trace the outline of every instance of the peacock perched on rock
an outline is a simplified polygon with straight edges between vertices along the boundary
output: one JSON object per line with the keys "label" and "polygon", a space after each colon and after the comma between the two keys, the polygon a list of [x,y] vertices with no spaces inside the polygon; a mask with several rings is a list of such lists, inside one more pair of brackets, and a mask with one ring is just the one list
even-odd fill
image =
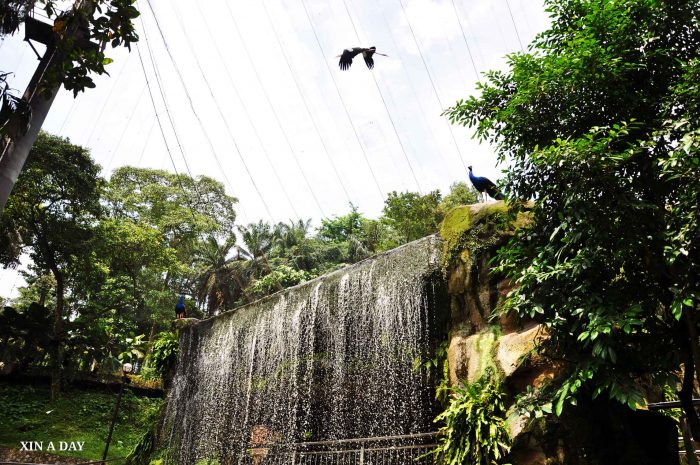
{"label": "peacock perched on rock", "polygon": [[473,175],[472,166],[469,166],[469,178],[474,187],[479,193],[480,201],[485,203],[487,199],[486,194],[496,200],[503,200],[505,199],[504,195],[500,192],[495,184],[487,178]]}
{"label": "peacock perched on rock", "polygon": [[181,294],[175,308],[176,313],[176,317],[177,319],[181,319],[186,318],[186,309],[184,301],[185,297],[184,294]]}

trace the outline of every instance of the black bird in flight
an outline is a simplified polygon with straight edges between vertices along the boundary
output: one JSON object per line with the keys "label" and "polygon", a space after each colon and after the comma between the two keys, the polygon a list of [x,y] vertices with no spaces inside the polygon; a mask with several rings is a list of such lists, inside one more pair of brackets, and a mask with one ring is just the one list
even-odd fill
{"label": "black bird in flight", "polygon": [[342,54],[337,56],[340,58],[339,63],[340,70],[347,70],[351,65],[354,57],[361,53],[366,64],[369,69],[373,69],[374,65],[373,55],[389,56],[388,55],[376,52],[376,47],[374,46],[368,48],[360,47],[354,47],[351,49],[347,49],[343,50]]}
{"label": "black bird in flight", "polygon": [[479,192],[481,201],[486,201],[486,194],[487,194],[496,200],[501,200],[505,199],[504,195],[498,191],[497,187],[492,181],[487,178],[474,175],[472,171],[472,166],[468,166],[470,180],[477,191]]}

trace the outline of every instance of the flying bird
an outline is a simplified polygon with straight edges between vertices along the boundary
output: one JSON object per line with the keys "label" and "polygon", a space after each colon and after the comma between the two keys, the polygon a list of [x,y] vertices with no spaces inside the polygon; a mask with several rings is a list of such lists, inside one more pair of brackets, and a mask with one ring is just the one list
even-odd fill
{"label": "flying bird", "polygon": [[176,317],[177,319],[181,319],[186,318],[186,311],[184,301],[184,294],[181,294],[175,308],[176,313]]}
{"label": "flying bird", "polygon": [[361,53],[366,64],[369,69],[374,68],[374,62],[373,55],[389,56],[388,55],[376,52],[376,47],[374,46],[368,48],[360,47],[354,47],[351,49],[347,49],[343,50],[342,54],[337,56],[340,58],[339,63],[340,70],[347,70],[351,65],[354,57]]}
{"label": "flying bird", "polygon": [[487,194],[496,200],[501,200],[505,199],[504,195],[498,191],[497,186],[490,180],[484,177],[475,176],[472,171],[472,166],[469,166],[469,178],[471,182],[480,195],[480,201],[485,202],[487,198],[486,199],[486,194]]}

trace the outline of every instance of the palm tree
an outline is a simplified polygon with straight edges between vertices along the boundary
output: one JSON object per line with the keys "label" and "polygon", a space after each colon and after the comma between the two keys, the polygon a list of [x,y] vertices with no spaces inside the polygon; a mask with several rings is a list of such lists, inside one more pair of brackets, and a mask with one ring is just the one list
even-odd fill
{"label": "palm tree", "polygon": [[236,237],[232,235],[225,239],[223,243],[219,243],[215,237],[209,237],[202,243],[196,258],[197,272],[195,280],[197,299],[202,305],[206,305],[207,316],[212,316],[217,313],[231,308],[240,297],[245,294],[245,288],[248,282],[247,276],[248,266],[238,253],[231,254],[236,245]]}
{"label": "palm tree", "polygon": [[300,270],[310,271],[317,267],[321,258],[317,243],[309,237],[309,232],[311,228],[311,220],[299,220],[295,222],[291,221],[289,224],[279,223],[276,227],[278,238],[279,254],[285,258],[291,265]]}
{"label": "palm tree", "polygon": [[269,273],[272,270],[268,261],[268,256],[270,252],[276,244],[279,238],[277,230],[272,228],[270,224],[262,221],[255,223],[251,223],[246,227],[240,226],[238,227],[244,246],[237,247],[240,256],[249,261],[251,277],[258,278],[263,274]]}
{"label": "palm tree", "polygon": [[278,223],[275,228],[275,231],[278,238],[278,245],[284,250],[297,246],[306,240],[311,226],[311,219],[305,221],[300,219],[296,221],[292,221],[288,224],[282,223]]}

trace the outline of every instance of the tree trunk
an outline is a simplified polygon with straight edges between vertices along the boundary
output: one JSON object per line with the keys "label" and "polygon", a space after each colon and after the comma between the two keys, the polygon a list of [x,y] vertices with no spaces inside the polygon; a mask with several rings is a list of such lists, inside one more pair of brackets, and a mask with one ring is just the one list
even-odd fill
{"label": "tree trunk", "polygon": [[23,96],[29,104],[32,111],[29,128],[25,134],[1,147],[0,158],[0,214],[4,209],[8,199],[40,130],[56,96],[60,87],[58,86],[51,89],[49,98],[37,91],[46,71],[51,65],[56,56],[55,47],[49,46],[46,50]]}
{"label": "tree trunk", "polygon": [[696,441],[700,441],[700,420],[694,407],[692,402],[694,387],[694,365],[692,355],[688,352],[684,370],[682,385],[679,395],[681,406],[685,414],[687,423],[694,440]]}
{"label": "tree trunk", "polygon": [[699,384],[700,382],[700,358],[700,346],[698,343],[698,335],[694,317],[692,312],[687,309],[683,309],[682,317],[686,325],[686,330],[688,335],[691,352],[695,363],[695,376]]}
{"label": "tree trunk", "polygon": [[686,460],[688,465],[699,465],[697,458],[695,454],[695,448],[691,436],[687,421],[685,419],[681,419],[680,423],[681,425],[682,436],[685,452],[686,450]]}
{"label": "tree trunk", "polygon": [[52,341],[51,368],[51,401],[57,400],[60,394],[61,377],[63,358],[63,324],[64,302],[64,277],[61,271],[56,268],[52,269],[56,282],[56,305],[54,319]]}
{"label": "tree trunk", "polygon": [[[144,367],[149,361],[149,357],[151,353],[156,331],[158,324],[157,319],[152,313],[151,318],[152,322],[146,346],[144,357]],[[170,276],[170,271],[167,271],[163,281],[163,284],[161,290],[166,290],[169,284]]]}

